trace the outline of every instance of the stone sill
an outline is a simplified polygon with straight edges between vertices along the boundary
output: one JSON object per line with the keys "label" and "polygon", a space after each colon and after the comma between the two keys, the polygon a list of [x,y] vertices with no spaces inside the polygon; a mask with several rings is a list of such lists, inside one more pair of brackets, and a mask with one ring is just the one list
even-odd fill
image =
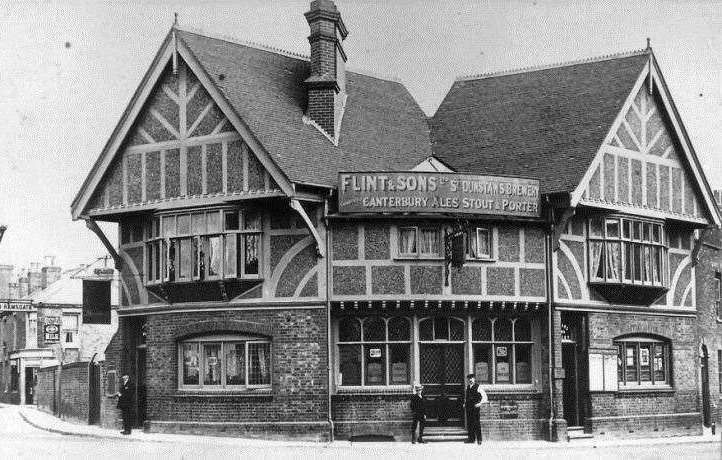
{"label": "stone sill", "polygon": [[238,397],[243,398],[261,398],[272,399],[273,397],[272,389],[258,389],[256,390],[219,390],[215,391],[201,390],[177,390],[173,396],[177,398],[234,398]]}
{"label": "stone sill", "polygon": [[390,386],[368,387],[362,387],[358,386],[352,387],[337,387],[335,396],[353,395],[357,396],[374,395],[405,395],[410,396],[413,392],[411,385],[402,385],[398,386]]}

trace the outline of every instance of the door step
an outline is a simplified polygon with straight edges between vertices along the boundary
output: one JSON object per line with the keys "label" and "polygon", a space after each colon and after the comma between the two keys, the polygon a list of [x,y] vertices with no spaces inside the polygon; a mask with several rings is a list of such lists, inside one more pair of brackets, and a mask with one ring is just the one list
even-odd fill
{"label": "door step", "polygon": [[589,439],[594,437],[595,435],[584,432],[584,427],[580,426],[571,426],[567,428],[567,433],[568,441],[575,439]]}
{"label": "door step", "polygon": [[427,442],[462,442],[467,439],[467,431],[462,427],[436,427],[433,426],[424,428],[424,440]]}

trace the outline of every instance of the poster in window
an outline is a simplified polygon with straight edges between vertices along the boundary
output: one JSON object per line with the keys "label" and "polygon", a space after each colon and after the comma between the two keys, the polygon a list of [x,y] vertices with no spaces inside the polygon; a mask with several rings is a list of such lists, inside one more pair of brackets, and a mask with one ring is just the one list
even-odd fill
{"label": "poster in window", "polygon": [[631,348],[627,348],[626,351],[626,366],[631,366],[629,367],[635,366],[634,351],[635,350]]}
{"label": "poster in window", "polygon": [[525,362],[517,362],[517,383],[526,383],[531,382],[530,373],[530,368],[529,363]]}
{"label": "poster in window", "polygon": [[369,351],[369,357],[372,358],[380,358],[381,356],[381,349],[379,348],[370,348]]}
{"label": "poster in window", "polygon": [[650,350],[647,348],[641,348],[640,351],[640,365],[643,366],[649,366],[650,362]]}
{"label": "poster in window", "polygon": [[497,382],[510,382],[510,368],[508,362],[498,362],[496,367],[497,371]]}
{"label": "poster in window", "polygon": [[403,384],[408,383],[407,372],[407,363],[403,362],[398,362],[396,363],[392,363],[391,376],[392,384]]}
{"label": "poster in window", "polygon": [[487,382],[490,380],[489,377],[488,362],[476,362],[474,368],[474,373],[477,381],[482,382]]}
{"label": "poster in window", "polygon": [[367,368],[367,384],[383,384],[383,367],[381,363],[368,363]]}
{"label": "poster in window", "polygon": [[655,371],[663,371],[663,358],[660,356],[656,356],[654,361],[655,363],[654,365]]}
{"label": "poster in window", "polygon": [[500,346],[496,347],[496,356],[499,357],[506,357],[508,353],[507,348],[506,346]]}

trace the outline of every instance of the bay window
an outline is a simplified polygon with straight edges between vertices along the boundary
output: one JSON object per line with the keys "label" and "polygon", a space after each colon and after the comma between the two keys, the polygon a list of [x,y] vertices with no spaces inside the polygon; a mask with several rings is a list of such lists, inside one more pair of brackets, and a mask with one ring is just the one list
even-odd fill
{"label": "bay window", "polygon": [[628,337],[630,338],[617,339],[615,343],[618,349],[618,379],[620,388],[626,387],[670,385],[670,352],[668,342],[660,339],[644,337]]}
{"label": "bay window", "polygon": [[261,234],[261,218],[259,213],[245,210],[229,209],[218,209],[207,211],[198,211],[154,217],[148,226],[147,259],[146,275],[148,283],[202,280],[220,280],[226,278],[259,278],[259,269]]}
{"label": "bay window", "polygon": [[206,390],[270,387],[271,344],[268,340],[254,337],[234,336],[209,336],[185,340],[179,343],[179,389],[202,389]]}
{"label": "bay window", "polygon": [[662,287],[667,285],[668,277],[667,248],[665,244],[664,228],[661,223],[620,217],[594,217],[589,220],[589,279],[593,282],[619,283]]}
{"label": "bay window", "polygon": [[338,360],[339,364],[338,381],[339,386],[372,386],[405,385],[410,384],[411,330],[410,319],[403,317],[384,318],[374,316],[361,319],[348,317],[339,320],[338,329]]}

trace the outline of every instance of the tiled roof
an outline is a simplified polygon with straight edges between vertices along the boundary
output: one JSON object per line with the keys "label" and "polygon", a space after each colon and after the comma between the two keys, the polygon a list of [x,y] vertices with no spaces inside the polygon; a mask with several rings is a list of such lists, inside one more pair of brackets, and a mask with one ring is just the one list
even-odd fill
{"label": "tiled roof", "polygon": [[181,30],[177,30],[178,38],[188,47],[232,107],[291,181],[331,186],[335,186],[338,172],[346,170],[408,170],[431,155],[429,130],[426,117],[416,102],[402,84],[350,71],[346,71],[346,91],[348,96],[337,147],[314,127],[302,121],[306,105],[306,91],[303,83],[309,74],[309,62],[305,59]]}
{"label": "tiled roof", "polygon": [[[44,289],[36,291],[24,297],[23,300],[31,300],[34,304],[61,305],[76,307],[81,307],[83,303],[83,278],[97,279],[92,272],[93,264],[86,266],[82,266],[75,269],[65,271],[59,279],[49,285]],[[114,275],[111,284],[110,295],[111,293],[111,306],[116,306],[119,304],[118,299],[118,280],[116,275]]]}
{"label": "tiled roof", "polygon": [[430,120],[434,155],[458,172],[526,177],[540,179],[543,193],[571,192],[581,180],[640,74],[649,59],[647,51],[539,69],[531,69],[477,77],[466,77],[455,82],[434,116]]}

